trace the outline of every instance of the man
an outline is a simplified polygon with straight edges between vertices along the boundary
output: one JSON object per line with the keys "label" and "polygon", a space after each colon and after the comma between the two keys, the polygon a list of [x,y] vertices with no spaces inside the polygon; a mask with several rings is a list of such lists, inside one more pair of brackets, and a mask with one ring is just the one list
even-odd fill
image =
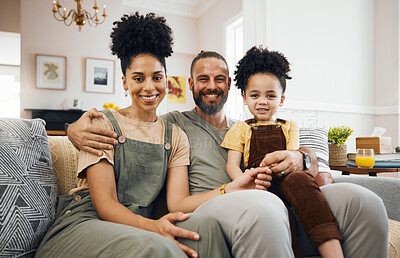
{"label": "man", "polygon": [[[180,126],[188,136],[191,147],[189,172],[190,194],[211,193],[200,200],[201,205],[194,211],[207,214],[217,219],[231,248],[233,257],[293,257],[292,243],[287,209],[279,198],[269,192],[256,190],[238,191],[240,183],[236,180],[231,182],[225,170],[227,153],[220,145],[228,128],[235,122],[224,116],[223,108],[227,98],[231,82],[226,61],[221,55],[215,52],[207,51],[199,54],[192,62],[189,83],[196,105],[194,110],[183,112],[172,111],[162,117]],[[381,199],[371,192],[359,186],[344,183],[325,186],[321,190],[337,220],[339,228],[344,238],[342,245],[345,257],[387,257],[387,215]],[[270,174],[278,177],[294,171],[301,170],[314,176],[317,172],[316,156],[309,148],[301,148],[301,151],[279,151],[268,155],[265,161],[270,165],[276,163],[266,174],[259,173],[259,180],[271,180]],[[68,131],[69,138],[80,149],[94,153],[99,151],[95,149],[112,148],[112,144],[117,144],[114,133],[101,130],[90,125],[90,117],[102,115],[94,111],[87,113],[76,123],[71,125]],[[302,252],[306,256],[319,255],[302,229],[296,231]],[[222,195],[215,196],[219,190]]]}

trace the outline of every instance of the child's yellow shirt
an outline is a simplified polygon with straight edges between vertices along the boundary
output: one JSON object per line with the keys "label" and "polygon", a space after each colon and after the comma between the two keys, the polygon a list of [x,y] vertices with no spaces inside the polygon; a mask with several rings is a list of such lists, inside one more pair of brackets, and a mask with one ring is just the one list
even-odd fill
{"label": "child's yellow shirt", "polygon": [[250,129],[255,126],[270,125],[281,125],[282,130],[286,139],[287,150],[299,150],[299,132],[297,124],[292,121],[286,121],[286,123],[282,123],[273,121],[258,121],[249,125],[245,122],[241,121],[232,126],[226,134],[221,146],[225,148],[238,151],[243,153],[243,166],[247,168],[250,151],[250,143],[252,130]]}

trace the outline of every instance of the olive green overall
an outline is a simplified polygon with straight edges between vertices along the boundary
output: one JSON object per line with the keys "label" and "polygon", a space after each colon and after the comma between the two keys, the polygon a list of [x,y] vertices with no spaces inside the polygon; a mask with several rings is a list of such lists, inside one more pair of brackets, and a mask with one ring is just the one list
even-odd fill
{"label": "olive green overall", "polygon": [[[42,241],[35,257],[167,257],[187,257],[185,253],[170,239],[159,234],[120,224],[102,221],[93,205],[89,191],[60,196],[57,212],[56,220]],[[164,121],[165,129],[164,144],[155,144],[137,141],[123,136],[115,118],[109,110],[102,111],[113,124],[114,130],[118,135],[119,144],[115,147],[114,160],[114,168],[118,199],[120,203],[136,214],[149,218],[153,217],[152,213],[155,201],[164,185],[166,176],[169,157],[171,150],[172,124]],[[200,257],[230,257],[229,252],[219,226],[215,220],[200,214],[191,214],[188,220],[176,223],[177,226],[200,233],[200,240],[196,241],[185,239],[179,239],[180,242],[192,248],[198,252]]]}

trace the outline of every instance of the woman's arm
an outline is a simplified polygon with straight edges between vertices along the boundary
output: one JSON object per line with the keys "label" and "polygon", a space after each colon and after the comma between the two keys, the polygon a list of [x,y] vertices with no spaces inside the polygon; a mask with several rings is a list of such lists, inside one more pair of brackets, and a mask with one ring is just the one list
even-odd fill
{"label": "woman's arm", "polygon": [[239,176],[243,173],[240,167],[240,163],[242,158],[242,153],[238,151],[229,149],[231,150],[228,150],[228,156],[226,168],[227,173],[232,180],[233,180]]}
{"label": "woman's arm", "polygon": [[87,168],[86,173],[90,192],[93,204],[99,215],[102,219],[108,221],[126,225],[158,233],[171,239],[187,254],[191,256],[196,253],[195,251],[175,240],[175,237],[180,237],[194,240],[198,240],[199,236],[197,233],[181,228],[174,226],[175,221],[185,221],[189,216],[188,214],[178,213],[171,213],[164,216],[158,220],[152,220],[133,213],[118,201],[115,178],[113,168],[111,164],[106,159],[102,159],[100,162]]}
{"label": "woman's arm", "polygon": [[[178,211],[185,212],[193,212],[199,205],[221,194],[220,192],[220,188],[215,189],[206,193],[190,195],[187,166],[179,166],[177,167],[168,168],[167,181],[167,187],[166,191],[167,195],[167,205],[170,212]],[[226,184],[225,189],[226,193],[242,190],[254,189],[265,190],[270,186],[271,176],[271,170],[267,167],[258,168],[247,170],[231,182]]]}

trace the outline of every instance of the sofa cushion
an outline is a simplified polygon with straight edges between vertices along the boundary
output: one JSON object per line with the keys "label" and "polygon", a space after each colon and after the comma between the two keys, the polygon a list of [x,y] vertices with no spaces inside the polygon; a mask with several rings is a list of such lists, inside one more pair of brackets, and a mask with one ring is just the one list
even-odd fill
{"label": "sofa cushion", "polygon": [[0,256],[5,257],[10,257],[30,254],[37,247],[40,241],[50,226],[55,215],[57,198],[57,188],[54,175],[51,164],[51,159],[49,146],[43,120],[39,119],[8,119],[2,118],[0,121]]}
{"label": "sofa cushion", "polygon": [[54,170],[58,187],[58,191],[59,195],[64,195],[69,193],[69,191],[77,185],[77,174],[78,156],[79,150],[69,141],[67,136],[48,136],[49,143],[51,154],[53,170]]}
{"label": "sofa cushion", "polygon": [[300,146],[308,147],[312,149],[315,153],[318,159],[319,171],[324,172],[330,172],[329,163],[329,159],[328,136],[328,130],[324,128],[318,128],[314,129],[306,128],[299,128],[299,142]]}

